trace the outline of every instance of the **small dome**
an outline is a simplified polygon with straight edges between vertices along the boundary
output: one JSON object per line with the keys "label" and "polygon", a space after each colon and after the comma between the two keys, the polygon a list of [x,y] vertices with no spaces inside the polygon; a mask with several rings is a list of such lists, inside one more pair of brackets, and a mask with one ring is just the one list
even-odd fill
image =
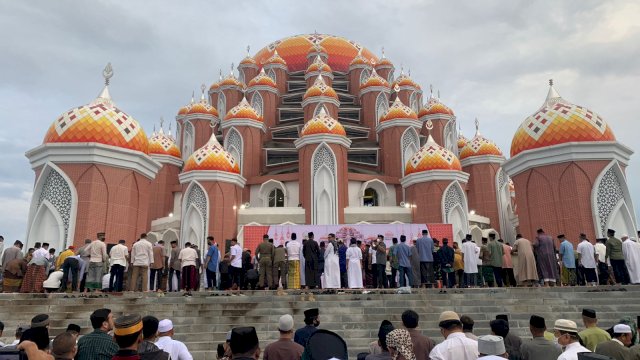
{"label": "small dome", "polygon": [[227,172],[235,174],[240,174],[239,164],[230,153],[227,152],[217,140],[214,133],[212,135],[208,142],[202,147],[194,152],[187,160],[184,165],[183,172],[196,171],[218,171]]}
{"label": "small dome", "polygon": [[343,126],[336,120],[326,113],[325,109],[323,107],[318,114],[305,124],[301,132],[301,136],[315,135],[322,134],[335,135],[346,136],[346,132]]}
{"label": "small dome", "polygon": [[327,50],[321,45],[319,43],[315,43],[314,45],[310,47],[307,53],[308,54],[327,54]]}
{"label": "small dome", "polygon": [[242,88],[244,87],[244,83],[243,83],[236,78],[232,70],[229,76],[228,76],[218,83],[219,87],[228,86],[233,86],[237,87]]}
{"label": "small dome", "polygon": [[540,109],[525,119],[516,132],[511,143],[511,158],[524,151],[574,142],[593,142],[616,141],[615,136],[611,128],[599,115],[584,107],[573,104],[562,98],[556,91],[550,80],[550,87],[546,100]]}
{"label": "small dome", "polygon": [[240,67],[257,67],[257,63],[255,59],[250,55],[250,46],[247,46],[246,51],[247,49],[247,52],[246,57],[242,60],[240,61],[239,66]]}
{"label": "small dome", "polygon": [[482,156],[486,155],[503,156],[502,152],[494,142],[486,138],[477,132],[473,139],[472,139],[461,149],[460,154],[460,160],[475,156]]}
{"label": "small dome", "polygon": [[421,117],[429,115],[449,115],[453,116],[454,114],[453,110],[441,102],[439,98],[439,91],[438,93],[438,97],[434,97],[433,90],[431,87],[431,93],[426,103],[420,110],[418,116]]}
{"label": "small dome", "polygon": [[418,120],[416,113],[409,107],[403,104],[399,97],[396,98],[385,114],[380,118],[380,123],[392,120],[401,119]]}
{"label": "small dome", "polygon": [[225,121],[229,120],[238,119],[247,119],[262,122],[263,120],[262,118],[248,102],[244,96],[240,103],[232,108],[227,114],[224,119]]}
{"label": "small dome", "polygon": [[434,170],[461,171],[462,169],[460,162],[456,156],[452,152],[436,143],[430,135],[429,136],[427,142],[421,147],[419,151],[414,154],[405,166],[405,175]]}
{"label": "small dome", "polygon": [[316,58],[313,63],[309,66],[305,72],[305,74],[307,74],[312,72],[316,72],[321,71],[319,72],[331,73],[332,71],[328,64],[322,61],[321,57],[320,56],[316,56]]}
{"label": "small dome", "polygon": [[179,109],[178,114],[179,115],[186,115],[188,113],[189,109],[189,105],[184,105],[186,106],[183,106]]}
{"label": "small dome", "polygon": [[421,87],[416,83],[407,75],[402,71],[399,77],[393,82],[392,86],[399,85],[397,86],[404,87],[412,87],[416,89],[421,89]]}
{"label": "small dome", "polygon": [[220,85],[220,84],[223,80],[222,71],[221,69],[219,72],[219,77],[218,81],[214,83],[210,86],[209,91],[216,91],[219,89]]}
{"label": "small dome", "polygon": [[326,84],[323,79],[322,75],[319,75],[314,82],[313,86],[310,87],[305,93],[302,100],[312,97],[323,96],[338,99],[338,96],[334,89]]}
{"label": "small dome", "polygon": [[277,85],[272,78],[265,74],[264,68],[262,68],[259,74],[252,79],[251,79],[249,83],[249,87],[258,86],[266,86],[274,88],[277,88]]}
{"label": "small dome", "polygon": [[380,59],[375,65],[375,66],[377,69],[382,68],[389,68],[389,67],[393,68],[394,66],[392,62],[385,56],[384,47],[382,50],[382,55]]}
{"label": "small dome", "polygon": [[148,139],[139,123],[133,118],[115,106],[109,93],[108,84],[113,72],[109,63],[103,72],[106,81],[106,85],[99,96],[89,104],[71,109],[59,116],[50,127],[45,135],[43,143],[97,143],[129,149],[148,154]]}
{"label": "small dome", "polygon": [[190,106],[187,112],[187,114],[191,115],[192,114],[202,114],[211,115],[217,117],[219,116],[217,109],[209,104],[208,102],[204,102],[200,101],[202,102],[195,103]]}
{"label": "small dome", "polygon": [[169,134],[165,134],[163,128],[161,127],[158,133],[154,133],[149,140],[149,149],[148,153],[151,155],[166,155],[175,157],[179,159],[181,158],[181,151],[177,146],[173,137]]}
{"label": "small dome", "polygon": [[360,90],[362,90],[366,88],[375,87],[389,87],[389,83],[376,72],[373,68],[371,74],[369,77],[365,82],[360,85]]}
{"label": "small dome", "polygon": [[273,52],[273,55],[267,59],[264,63],[264,65],[278,64],[286,67],[287,65],[286,61],[279,55],[277,49]]}
{"label": "small dome", "polygon": [[467,144],[469,140],[460,133],[458,136],[457,145],[458,149],[460,150]]}
{"label": "small dome", "polygon": [[370,65],[370,63],[362,54],[362,50],[361,48],[358,52],[357,56],[353,58],[353,59],[350,63],[350,68],[351,66],[362,65]]}

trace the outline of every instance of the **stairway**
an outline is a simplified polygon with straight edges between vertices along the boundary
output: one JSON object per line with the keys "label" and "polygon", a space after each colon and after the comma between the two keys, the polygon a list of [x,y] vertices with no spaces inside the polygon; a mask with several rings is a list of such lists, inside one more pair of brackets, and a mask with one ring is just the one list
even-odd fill
{"label": "stairway", "polygon": [[195,293],[190,299],[175,293],[165,295],[128,293],[106,298],[65,298],[60,294],[50,295],[0,294],[0,321],[5,322],[4,342],[10,342],[17,323],[27,323],[35,314],[48,313],[51,317],[51,336],[64,330],[69,322],[79,324],[85,333],[90,332],[89,314],[97,308],[108,307],[118,316],[124,313],[134,313],[172,319],[175,327],[176,339],[185,342],[196,360],[214,359],[217,344],[224,341],[226,333],[234,326],[256,326],[262,348],[278,338],[277,323],[280,316],[287,313],[293,314],[296,328],[303,326],[303,310],[313,307],[320,308],[320,327],[334,331],[345,339],[349,348],[350,358],[355,359],[356,353],[367,351],[369,342],[375,340],[380,322],[388,318],[396,327],[401,326],[400,314],[407,309],[414,309],[420,316],[420,329],[437,342],[442,340],[438,327],[438,316],[442,311],[451,310],[471,316],[475,321],[475,334],[489,334],[489,322],[498,314],[509,314],[511,330],[519,335],[528,338],[528,321],[531,314],[544,316],[550,329],[557,318],[573,319],[581,327],[581,308],[588,307],[597,310],[601,328],[610,327],[622,317],[640,315],[640,306],[637,302],[640,287],[633,286],[579,288],[454,289],[445,294],[436,289],[421,290],[412,294],[375,293],[365,294],[348,293],[339,295],[315,295],[315,301],[306,301],[302,295],[277,296],[274,292],[257,291],[245,292],[246,296],[212,296],[204,292]]}

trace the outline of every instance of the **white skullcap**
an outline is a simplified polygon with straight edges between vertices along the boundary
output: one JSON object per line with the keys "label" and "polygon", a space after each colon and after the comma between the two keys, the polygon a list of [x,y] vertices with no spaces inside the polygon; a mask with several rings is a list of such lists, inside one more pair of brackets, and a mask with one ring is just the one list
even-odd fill
{"label": "white skullcap", "polygon": [[278,328],[280,331],[287,332],[292,330],[294,326],[294,321],[292,316],[288,314],[287,314],[280,317],[279,320]]}
{"label": "white skullcap", "polygon": [[158,327],[158,332],[160,333],[164,333],[169,331],[173,329],[173,324],[171,320],[167,319],[164,319],[160,321]]}
{"label": "white skullcap", "polygon": [[501,355],[506,352],[504,342],[502,337],[493,335],[487,335],[478,337],[478,353],[486,355]]}
{"label": "white skullcap", "polygon": [[613,332],[616,334],[631,334],[632,332],[632,331],[629,325],[623,324],[616,324],[613,329]]}

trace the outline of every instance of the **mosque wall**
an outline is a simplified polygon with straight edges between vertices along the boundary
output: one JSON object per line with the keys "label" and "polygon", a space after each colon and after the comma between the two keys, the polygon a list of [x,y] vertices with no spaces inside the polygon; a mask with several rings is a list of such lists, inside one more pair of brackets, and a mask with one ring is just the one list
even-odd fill
{"label": "mosque wall", "polygon": [[496,163],[485,163],[481,164],[474,164],[463,167],[463,171],[470,174],[466,194],[468,201],[469,210],[473,210],[480,215],[489,218],[491,227],[495,229],[498,233],[502,234],[497,200],[496,175],[500,168],[500,164]]}
{"label": "mosque wall", "polygon": [[155,178],[151,183],[149,191],[149,219],[153,220],[167,216],[171,213],[175,213],[174,202],[175,204],[174,188],[179,185],[178,176],[180,172],[180,168],[177,166],[164,163]]}

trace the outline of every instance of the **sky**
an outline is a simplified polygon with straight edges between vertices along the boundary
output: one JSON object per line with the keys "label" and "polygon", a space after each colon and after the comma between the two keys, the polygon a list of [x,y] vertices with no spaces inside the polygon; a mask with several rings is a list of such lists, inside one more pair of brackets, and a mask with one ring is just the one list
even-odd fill
{"label": "sky", "polygon": [[[170,1],[20,1],[0,0],[0,131],[0,233],[9,241],[24,239],[34,176],[24,152],[39,145],[49,126],[63,111],[93,101],[103,86],[101,72],[107,62],[112,62],[114,73],[109,90],[117,106],[138,120],[149,135],[161,117],[172,122],[179,108],[189,102],[192,91],[216,81],[220,67],[226,72],[232,62],[236,64],[245,56],[247,44],[254,53],[274,40],[296,34],[317,32],[341,36],[356,41],[379,55],[382,48],[399,69],[401,63],[425,90],[431,85],[440,90],[442,101],[453,109],[466,137],[474,134],[474,119],[478,117],[482,134],[495,141],[507,156],[513,134],[522,121],[542,105],[548,89],[548,79],[553,78],[556,90],[568,101],[591,108],[608,122],[620,142],[637,150],[640,80],[640,1],[416,1]],[[636,212],[640,212],[640,171],[640,155],[634,155],[626,172]]]}

